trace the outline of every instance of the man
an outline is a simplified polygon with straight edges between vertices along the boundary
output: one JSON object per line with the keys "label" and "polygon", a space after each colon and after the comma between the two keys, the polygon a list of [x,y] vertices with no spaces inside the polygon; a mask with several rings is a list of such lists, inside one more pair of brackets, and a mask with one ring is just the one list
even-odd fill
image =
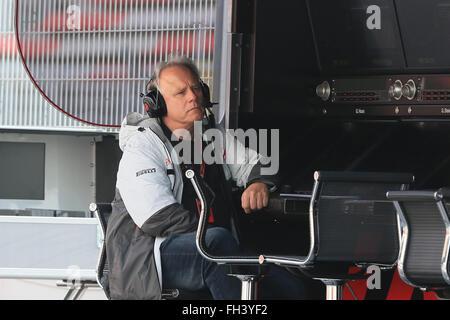
{"label": "man", "polygon": [[[202,258],[197,251],[195,244],[195,233],[198,223],[198,210],[195,193],[191,185],[184,176],[184,170],[188,165],[213,190],[215,197],[212,206],[212,216],[206,237],[206,245],[217,255],[240,255],[240,248],[232,232],[231,215],[232,210],[229,183],[232,178],[238,186],[245,187],[241,200],[242,207],[246,213],[261,209],[268,205],[269,191],[276,188],[273,178],[260,175],[261,156],[252,150],[248,150],[236,140],[224,133],[223,149],[213,150],[226,157],[237,158],[236,163],[218,164],[205,164],[202,158],[199,164],[184,155],[178,154],[175,146],[184,139],[195,139],[194,123],[204,118],[207,92],[195,65],[188,58],[176,58],[159,65],[147,89],[153,94],[149,111],[151,118],[134,113],[129,114],[123,122],[119,137],[123,155],[118,169],[116,197],[113,202],[113,211],[108,224],[106,239],[107,257],[110,269],[107,290],[112,299],[161,299],[161,288],[175,288],[191,290],[208,289],[214,299],[240,299],[240,281],[227,275],[228,269]],[[264,279],[260,285],[272,291],[281,288],[276,294],[280,297],[306,297],[304,281],[291,280],[281,269],[270,272],[268,280]],[[201,142],[201,148],[208,142]],[[183,136],[176,135],[181,131]]]}

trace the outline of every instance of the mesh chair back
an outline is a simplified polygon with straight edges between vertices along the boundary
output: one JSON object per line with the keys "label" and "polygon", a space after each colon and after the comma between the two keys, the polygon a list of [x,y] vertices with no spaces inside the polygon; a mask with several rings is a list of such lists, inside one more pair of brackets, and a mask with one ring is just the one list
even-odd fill
{"label": "mesh chair back", "polygon": [[446,231],[438,206],[438,202],[430,203],[403,203],[403,207],[407,217],[409,241],[406,250],[405,258],[403,267],[408,279],[413,283],[420,285],[433,286],[438,286],[446,284],[442,276],[441,267],[441,263]]}
{"label": "mesh chair back", "polygon": [[317,190],[313,202],[313,212],[314,216],[316,249],[315,260],[319,262],[339,262],[353,264],[374,264],[391,266],[396,263],[399,253],[399,232],[395,208],[392,202],[386,199],[386,192],[390,190],[405,190],[413,180],[413,176],[408,174],[355,172],[322,172],[315,173],[316,186]]}
{"label": "mesh chair back", "polygon": [[399,211],[405,224],[405,230],[402,245],[402,255],[399,264],[399,271],[401,276],[404,281],[411,285],[424,288],[443,287],[450,285],[450,280],[448,274],[448,235],[446,231],[446,223],[448,223],[448,212],[442,196],[439,192],[425,191],[410,191],[406,193],[399,192],[395,193],[389,192],[389,198],[396,201],[398,205]]}

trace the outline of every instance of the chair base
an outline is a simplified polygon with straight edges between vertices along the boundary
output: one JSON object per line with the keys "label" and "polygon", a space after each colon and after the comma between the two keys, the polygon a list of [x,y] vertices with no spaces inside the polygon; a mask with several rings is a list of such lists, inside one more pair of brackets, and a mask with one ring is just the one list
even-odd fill
{"label": "chair base", "polygon": [[342,300],[343,298],[343,288],[347,281],[345,280],[324,279],[317,279],[323,282],[326,286],[326,300]]}
{"label": "chair base", "polygon": [[246,275],[230,274],[228,275],[233,276],[237,278],[241,281],[241,300],[257,300],[257,282],[261,277],[261,275]]}
{"label": "chair base", "polygon": [[63,280],[61,281],[56,283],[57,287],[69,287],[69,289],[66,294],[64,298],[64,300],[77,300],[81,299],[86,290],[91,287],[99,287],[98,283],[95,281],[88,280],[76,281],[78,282],[72,281]]}
{"label": "chair base", "polygon": [[226,274],[229,276],[233,276],[237,278],[241,281],[241,300],[258,300],[257,293],[258,289],[257,286],[258,280],[264,277],[264,276],[267,271],[267,266],[263,266],[259,265],[256,266],[252,265],[229,265],[230,269],[230,273]]}

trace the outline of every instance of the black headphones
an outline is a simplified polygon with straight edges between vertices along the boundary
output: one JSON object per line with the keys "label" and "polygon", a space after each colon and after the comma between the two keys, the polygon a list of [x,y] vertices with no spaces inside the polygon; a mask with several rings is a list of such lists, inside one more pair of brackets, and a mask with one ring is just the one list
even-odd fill
{"label": "black headphones", "polygon": [[[150,118],[157,118],[165,116],[167,113],[167,107],[164,99],[162,95],[156,86],[148,91],[145,95],[141,94],[143,101],[144,107],[148,114]],[[200,79],[199,79],[204,101],[204,107],[208,108],[213,105],[210,100],[210,91],[209,86]],[[155,77],[153,76],[150,80],[150,82],[154,81]]]}

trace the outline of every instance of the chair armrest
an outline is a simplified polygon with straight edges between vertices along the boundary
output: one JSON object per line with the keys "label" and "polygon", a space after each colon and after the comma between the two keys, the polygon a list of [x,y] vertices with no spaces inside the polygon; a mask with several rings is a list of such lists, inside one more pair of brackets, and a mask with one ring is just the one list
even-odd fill
{"label": "chair armrest", "polygon": [[425,191],[416,190],[412,191],[388,191],[386,194],[387,199],[395,201],[438,201],[442,199],[442,194],[438,191]]}
{"label": "chair armrest", "polygon": [[199,222],[197,230],[196,239],[196,245],[199,252],[205,259],[221,264],[259,264],[259,260],[257,256],[214,256],[207,252],[205,242],[205,238],[207,227],[208,216],[210,211],[206,199],[205,194],[200,184],[197,179],[193,170],[190,169],[185,172],[186,177],[190,180],[197,195],[200,200],[201,208],[199,218]]}
{"label": "chair armrest", "polygon": [[371,182],[398,183],[409,184],[414,182],[414,175],[407,173],[378,172],[362,172],[340,171],[316,171],[314,174],[314,180],[331,181],[339,181],[343,182],[347,181],[354,182]]}
{"label": "chair armrest", "polygon": [[282,256],[264,255],[260,255],[259,258],[259,263],[262,264],[268,263],[272,263],[285,266],[299,267],[304,266],[307,264],[307,256]]}

